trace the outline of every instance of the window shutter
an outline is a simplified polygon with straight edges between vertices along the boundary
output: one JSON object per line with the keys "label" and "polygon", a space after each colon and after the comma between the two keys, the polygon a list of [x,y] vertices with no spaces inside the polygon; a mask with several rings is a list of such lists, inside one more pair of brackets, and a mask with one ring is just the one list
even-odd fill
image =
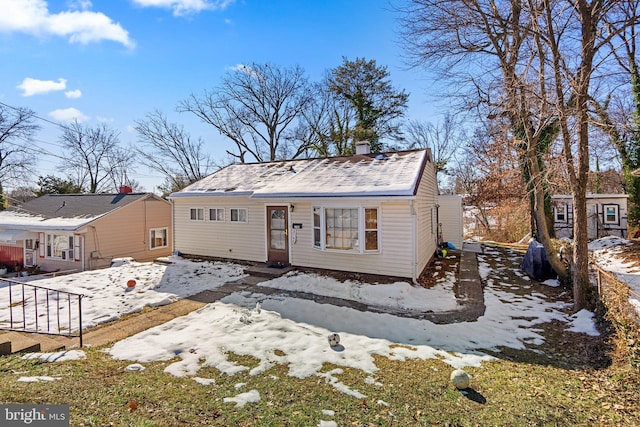
{"label": "window shutter", "polygon": [[74,260],[76,261],[80,261],[81,259],[81,236],[79,235],[74,235]]}
{"label": "window shutter", "polygon": [[45,233],[39,233],[39,254],[40,258],[44,258],[45,256],[46,242],[45,237]]}

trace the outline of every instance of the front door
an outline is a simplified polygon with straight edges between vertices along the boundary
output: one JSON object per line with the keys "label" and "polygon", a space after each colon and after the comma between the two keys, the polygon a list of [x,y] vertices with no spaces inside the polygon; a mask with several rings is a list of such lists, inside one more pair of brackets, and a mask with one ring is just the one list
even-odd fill
{"label": "front door", "polygon": [[288,265],[289,261],[288,228],[288,206],[267,206],[267,246],[268,250],[267,261],[268,265]]}

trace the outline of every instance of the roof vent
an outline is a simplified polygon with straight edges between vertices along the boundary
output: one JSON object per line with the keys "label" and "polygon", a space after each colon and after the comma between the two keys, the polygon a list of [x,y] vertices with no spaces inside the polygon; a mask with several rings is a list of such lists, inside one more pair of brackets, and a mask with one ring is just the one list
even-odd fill
{"label": "roof vent", "polygon": [[371,147],[369,141],[359,141],[357,142],[356,143],[356,154],[370,154],[371,150]]}

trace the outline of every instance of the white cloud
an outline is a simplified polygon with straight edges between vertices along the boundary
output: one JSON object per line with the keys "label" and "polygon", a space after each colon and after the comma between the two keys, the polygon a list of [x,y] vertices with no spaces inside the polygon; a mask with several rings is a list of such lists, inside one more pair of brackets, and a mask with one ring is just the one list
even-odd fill
{"label": "white cloud", "polygon": [[108,40],[120,43],[129,48],[133,48],[135,44],[130,38],[128,33],[120,24],[113,21],[102,13],[85,10],[92,5],[90,1],[80,0],[73,3],[71,8],[80,10],[71,10],[53,14],[49,12],[47,2],[43,0],[0,0],[0,31],[5,33],[20,32],[38,36],[44,36],[51,35],[65,37],[72,43],[86,44],[103,40]]}
{"label": "white cloud", "polygon": [[70,8],[80,10],[87,10],[91,8],[93,3],[89,0],[70,0],[67,2]]}
{"label": "white cloud", "polygon": [[27,77],[22,82],[17,88],[23,90],[22,96],[26,97],[35,95],[48,93],[54,91],[58,91],[66,89],[66,79],[60,78],[56,81],[50,80],[40,80]]}
{"label": "white cloud", "polygon": [[133,0],[137,5],[144,7],[157,7],[169,9],[172,9],[174,16],[181,16],[189,14],[198,13],[205,10],[223,10],[236,1],[234,0]]}
{"label": "white cloud", "polygon": [[86,121],[90,119],[90,117],[85,115],[85,114],[75,108],[71,107],[71,108],[62,109],[58,109],[50,112],[49,115],[50,116],[57,121],[70,122],[75,120],[81,123]]}
{"label": "white cloud", "polygon": [[73,99],[79,98],[82,96],[82,92],[78,89],[74,90],[73,90],[65,92],[65,96],[68,98]]}
{"label": "white cloud", "polygon": [[95,117],[96,121],[97,121],[101,123],[112,123],[116,120],[113,118],[105,117],[101,116],[97,116]]}

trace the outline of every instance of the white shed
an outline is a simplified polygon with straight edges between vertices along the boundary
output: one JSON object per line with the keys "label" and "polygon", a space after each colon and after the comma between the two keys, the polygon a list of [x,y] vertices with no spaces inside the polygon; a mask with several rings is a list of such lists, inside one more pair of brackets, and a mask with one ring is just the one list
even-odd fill
{"label": "white shed", "polygon": [[462,195],[438,195],[438,220],[441,236],[441,241],[451,243],[458,249],[462,249],[463,241],[463,216]]}

